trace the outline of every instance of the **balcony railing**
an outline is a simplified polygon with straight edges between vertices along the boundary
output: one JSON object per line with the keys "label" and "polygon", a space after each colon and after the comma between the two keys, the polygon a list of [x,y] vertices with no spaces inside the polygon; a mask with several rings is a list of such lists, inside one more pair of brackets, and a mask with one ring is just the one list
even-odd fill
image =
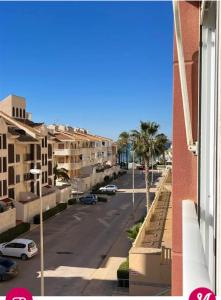
{"label": "balcony railing", "polygon": [[82,154],[83,149],[82,148],[80,149],[55,149],[54,151],[54,155],[57,156],[71,156],[78,155]]}
{"label": "balcony railing", "polygon": [[201,236],[194,202],[190,200],[183,200],[182,205],[182,223],[183,253],[183,296],[188,295],[195,289],[202,286],[207,288],[212,289],[205,257]]}

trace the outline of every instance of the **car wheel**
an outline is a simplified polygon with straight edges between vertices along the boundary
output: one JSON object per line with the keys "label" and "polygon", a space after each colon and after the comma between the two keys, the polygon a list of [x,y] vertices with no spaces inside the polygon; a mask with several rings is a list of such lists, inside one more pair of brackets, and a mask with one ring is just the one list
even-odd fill
{"label": "car wheel", "polygon": [[25,254],[23,254],[22,253],[21,258],[23,261],[28,259],[28,256]]}
{"label": "car wheel", "polygon": [[5,281],[9,279],[8,275],[4,274],[6,275],[2,275],[1,277],[1,281]]}

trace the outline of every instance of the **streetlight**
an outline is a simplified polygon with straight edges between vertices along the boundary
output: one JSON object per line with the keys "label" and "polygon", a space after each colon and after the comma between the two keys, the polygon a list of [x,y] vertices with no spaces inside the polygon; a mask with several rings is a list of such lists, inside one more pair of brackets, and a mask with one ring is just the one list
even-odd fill
{"label": "streetlight", "polygon": [[41,296],[44,296],[44,255],[43,250],[44,252],[43,237],[43,212],[42,193],[42,178],[41,180],[42,171],[39,169],[35,168],[30,170],[30,174],[35,175],[39,175],[39,188],[40,206],[40,264],[41,282]]}
{"label": "streetlight", "polygon": [[134,172],[135,174],[134,167],[134,162],[135,158],[134,160],[135,152],[135,151],[133,148],[133,159],[131,160],[133,160],[132,175],[132,190],[133,188],[132,197],[133,209],[134,211],[135,196],[135,187],[134,182],[135,184],[134,179],[134,174],[135,176]]}
{"label": "streetlight", "polygon": [[135,174],[135,170],[134,166],[135,162],[135,151],[134,146],[135,140],[132,136],[131,138],[132,150],[132,199],[133,211],[133,216],[134,214],[135,197],[135,179],[134,181],[135,177],[134,179]]}

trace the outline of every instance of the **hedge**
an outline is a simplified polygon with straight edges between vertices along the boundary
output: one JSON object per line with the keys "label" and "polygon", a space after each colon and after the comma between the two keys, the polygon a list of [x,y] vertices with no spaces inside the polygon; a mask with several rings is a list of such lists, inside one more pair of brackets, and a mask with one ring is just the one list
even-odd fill
{"label": "hedge", "polygon": [[76,198],[72,198],[68,200],[68,205],[73,205],[77,203],[77,199]]}
{"label": "hedge", "polygon": [[118,281],[119,286],[128,287],[129,285],[129,261],[128,259],[122,263],[121,264],[118,269],[117,271],[117,275]]}
{"label": "hedge", "polygon": [[8,242],[14,239],[18,236],[25,232],[29,231],[30,229],[30,223],[20,223],[14,227],[0,234],[0,243],[7,242]]}
{"label": "hedge", "polygon": [[[49,218],[53,216],[67,208],[67,203],[60,203],[55,207],[50,209],[44,212],[43,213],[43,221],[44,221]],[[40,224],[40,214],[36,215],[35,215],[33,219],[33,223],[36,224]]]}
{"label": "hedge", "polygon": [[128,236],[129,239],[133,241],[135,240],[139,232],[140,228],[141,227],[143,222],[139,222],[137,223],[131,227],[127,230]]}

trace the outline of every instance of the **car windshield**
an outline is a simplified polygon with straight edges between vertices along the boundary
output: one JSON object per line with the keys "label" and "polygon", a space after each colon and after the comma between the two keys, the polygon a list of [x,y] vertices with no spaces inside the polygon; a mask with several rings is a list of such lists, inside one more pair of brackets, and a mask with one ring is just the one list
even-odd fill
{"label": "car windshield", "polygon": [[3,267],[8,268],[12,266],[13,264],[13,262],[9,260],[0,260],[0,265],[5,266]]}
{"label": "car windshield", "polygon": [[35,243],[33,242],[32,242],[28,244],[28,248],[30,249],[35,247]]}

